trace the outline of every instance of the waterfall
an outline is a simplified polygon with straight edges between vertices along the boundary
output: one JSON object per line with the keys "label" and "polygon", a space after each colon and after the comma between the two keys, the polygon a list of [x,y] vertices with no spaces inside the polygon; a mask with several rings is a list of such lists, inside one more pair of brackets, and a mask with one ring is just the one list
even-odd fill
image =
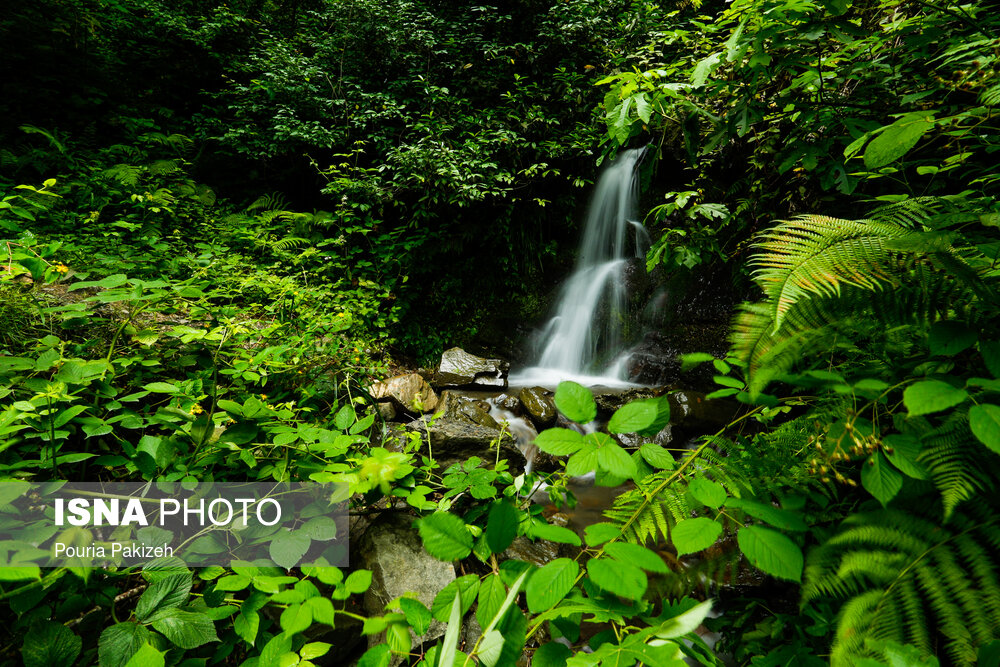
{"label": "waterfall", "polygon": [[588,211],[575,269],[562,288],[554,315],[540,333],[540,345],[534,365],[515,374],[510,379],[512,384],[533,384],[552,385],[570,378],[584,384],[615,386],[626,385],[623,330],[627,304],[623,273],[627,259],[644,256],[650,240],[645,228],[633,218],[636,193],[636,171],[644,149],[635,149],[624,152],[605,169],[596,186]]}

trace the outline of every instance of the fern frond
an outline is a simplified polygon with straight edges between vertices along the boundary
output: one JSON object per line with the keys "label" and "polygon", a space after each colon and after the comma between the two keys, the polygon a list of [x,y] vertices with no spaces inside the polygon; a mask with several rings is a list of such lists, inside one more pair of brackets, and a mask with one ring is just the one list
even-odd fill
{"label": "fern frond", "polygon": [[285,209],[287,204],[283,194],[279,193],[272,193],[263,195],[246,207],[246,211]]}
{"label": "fern frond", "polygon": [[142,169],[141,167],[124,163],[119,163],[103,171],[102,175],[107,178],[116,180],[124,185],[132,187],[138,184]]}
{"label": "fern frond", "polygon": [[872,656],[864,639],[884,639],[916,645],[925,655],[932,655],[941,644],[955,665],[974,665],[978,646],[1000,637],[1000,558],[991,546],[1000,540],[1000,518],[990,511],[990,502],[982,510],[965,505],[953,511],[953,520],[943,526],[933,517],[941,508],[931,507],[926,516],[892,509],[851,515],[842,525],[839,533],[809,554],[804,577],[803,596],[804,604],[824,597],[845,601],[839,613],[831,663],[835,665],[854,665],[861,657]]}

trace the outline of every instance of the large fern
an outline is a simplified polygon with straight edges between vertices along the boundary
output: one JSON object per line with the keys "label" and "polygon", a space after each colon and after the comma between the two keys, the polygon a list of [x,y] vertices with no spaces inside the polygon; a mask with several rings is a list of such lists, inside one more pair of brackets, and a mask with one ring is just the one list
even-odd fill
{"label": "large fern", "polygon": [[809,554],[804,576],[803,598],[804,604],[824,597],[842,601],[831,659],[834,665],[854,665],[864,656],[874,657],[866,640],[889,640],[912,644],[926,655],[936,655],[941,647],[955,665],[975,664],[978,646],[1000,637],[1000,518],[990,503],[963,505],[943,527],[937,520],[939,506],[920,513],[891,509],[849,515],[838,533]]}

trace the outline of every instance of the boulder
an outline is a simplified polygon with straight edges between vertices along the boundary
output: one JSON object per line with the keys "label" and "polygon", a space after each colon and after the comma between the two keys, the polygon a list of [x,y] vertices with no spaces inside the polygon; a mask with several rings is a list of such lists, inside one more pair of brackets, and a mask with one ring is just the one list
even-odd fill
{"label": "boulder", "polygon": [[487,359],[473,355],[457,347],[444,351],[433,383],[435,387],[476,385],[505,387],[507,383],[507,373],[509,369],[509,363],[499,359]]}
{"label": "boulder", "polygon": [[[357,562],[361,568],[372,570],[372,584],[364,596],[364,609],[367,616],[380,616],[386,613],[385,606],[388,602],[408,592],[415,593],[418,600],[430,608],[437,593],[457,578],[453,564],[434,559],[424,549],[411,517],[399,514],[391,515],[386,514],[369,526],[353,550],[352,563]],[[443,635],[447,625],[434,619],[421,641],[431,642]],[[386,642],[383,634],[368,637],[369,647]],[[399,664],[400,659],[390,664]]]}
{"label": "boulder", "polygon": [[681,390],[670,393],[671,423],[677,425],[682,425],[686,430],[701,431],[715,431],[728,424],[733,420],[740,409],[740,404],[735,401],[723,399],[707,399],[702,392]]}
{"label": "boulder", "polygon": [[550,391],[542,387],[524,387],[519,394],[519,398],[535,425],[540,429],[550,426],[556,421],[556,407]]}
{"label": "boulder", "polygon": [[494,401],[496,405],[517,415],[521,414],[522,409],[522,405],[518,397],[505,393],[501,393],[495,397]]}
{"label": "boulder", "polygon": [[428,454],[427,441],[429,437],[431,454],[443,469],[457,462],[463,462],[475,455],[489,462],[496,459],[496,445],[492,444],[499,439],[501,456],[510,460],[512,469],[523,465],[524,456],[516,444],[515,438],[507,432],[473,423],[464,417],[458,418],[449,418],[443,417],[433,420],[415,420],[405,425],[396,425],[391,428],[383,440],[383,446],[392,451],[403,451],[413,433],[419,434],[423,442],[419,453],[424,455]]}
{"label": "boulder", "polygon": [[372,397],[378,402],[390,402],[398,409],[414,414],[419,414],[423,412],[432,412],[438,407],[438,397],[432,388],[419,374],[412,373],[394,377],[384,381],[373,384],[370,390]]}

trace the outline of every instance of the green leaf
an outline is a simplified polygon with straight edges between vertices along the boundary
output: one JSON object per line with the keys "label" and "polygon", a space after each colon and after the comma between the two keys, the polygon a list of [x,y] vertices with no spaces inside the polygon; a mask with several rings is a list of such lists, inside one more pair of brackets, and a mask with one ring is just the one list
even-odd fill
{"label": "green leaf", "polygon": [[24,667],[68,667],[75,662],[82,648],[82,639],[63,624],[50,621],[43,621],[32,625],[30,629],[25,635],[25,639],[21,651]]}
{"label": "green leaf", "polygon": [[980,352],[987,367],[992,375],[996,378],[1000,378],[1000,341],[981,341],[979,343]]}
{"label": "green leaf", "polygon": [[487,667],[494,667],[500,659],[504,643],[504,636],[497,630],[491,630],[483,635],[478,651],[478,655],[483,665]]}
{"label": "green leaf", "polygon": [[902,487],[903,483],[903,475],[887,461],[881,452],[875,452],[862,468],[861,475],[862,484],[866,490],[879,500],[882,505],[886,506]]}
{"label": "green leaf", "polygon": [[917,382],[906,388],[903,395],[904,403],[911,417],[938,412],[962,403],[969,397],[965,389],[957,388],[940,380],[929,379]]}
{"label": "green leaf", "polygon": [[187,572],[177,574],[173,574],[157,579],[144,591],[137,604],[135,612],[137,619],[143,622],[156,611],[179,606],[187,600],[192,586],[192,574]]}
{"label": "green leaf", "polygon": [[592,582],[600,588],[610,593],[634,600],[640,599],[645,593],[648,586],[648,580],[644,572],[634,565],[608,559],[593,559],[587,562],[588,575]]}
{"label": "green leaf", "polygon": [[461,614],[465,614],[476,600],[480,585],[480,581],[478,575],[465,575],[454,580],[447,585],[437,594],[432,602],[431,609],[432,616],[436,619],[443,622],[447,620],[450,612],[451,602],[457,591],[461,598]]}
{"label": "green leaf", "polygon": [[487,543],[492,553],[499,554],[509,547],[516,536],[519,518],[519,513],[512,503],[499,500],[492,505],[489,512],[485,534]]}
{"label": "green leaf", "polygon": [[312,540],[321,541],[327,541],[335,539],[337,535],[337,526],[336,522],[333,518],[326,516],[316,516],[303,523],[300,529],[303,532]]}
{"label": "green leaf", "polygon": [[429,628],[432,618],[430,610],[422,603],[418,600],[404,597],[400,599],[400,607],[407,621],[417,636],[425,634]]}
{"label": "green leaf", "polygon": [[714,544],[722,532],[722,524],[705,517],[696,517],[678,522],[671,531],[671,539],[679,555],[698,552]]}
{"label": "green leaf", "polygon": [[916,437],[900,434],[891,434],[884,438],[884,443],[892,449],[892,453],[887,453],[886,457],[895,467],[905,474],[915,479],[923,480],[928,479],[929,474],[924,465],[918,460],[921,449],[920,441]]}
{"label": "green leaf", "polygon": [[640,454],[647,463],[655,468],[663,469],[666,468],[672,468],[675,462],[673,455],[669,450],[655,443],[644,443],[639,450]]}
{"label": "green leaf", "polygon": [[713,600],[709,599],[678,615],[665,621],[655,629],[654,635],[662,639],[671,639],[683,636],[695,631],[703,622],[711,611],[713,604]]}
{"label": "green leaf", "polygon": [[946,356],[953,356],[972,346],[977,341],[977,333],[959,322],[951,321],[936,322],[931,328],[928,339],[930,352],[935,355]]}
{"label": "green leaf", "polygon": [[598,463],[601,468],[616,476],[627,479],[635,477],[637,473],[637,468],[635,462],[627,452],[620,446],[614,442],[610,442],[601,447],[597,451]]}
{"label": "green leaf", "polygon": [[218,641],[214,624],[209,616],[203,613],[170,608],[159,612],[150,619],[151,626],[164,635],[175,645],[184,649],[191,649],[213,641]]}
{"label": "green leaf", "polygon": [[260,627],[260,615],[255,611],[249,612],[243,611],[234,618],[233,623],[233,627],[236,634],[242,639],[250,645],[255,645],[255,641]]}
{"label": "green leaf", "polygon": [[610,540],[620,537],[621,533],[620,528],[613,523],[601,523],[591,524],[584,529],[585,536],[588,546],[598,546]]}
{"label": "green leaf", "polygon": [[613,433],[637,433],[650,436],[654,435],[664,428],[670,419],[670,409],[668,396],[640,400],[631,402],[618,409],[612,416],[608,424],[608,430]]}
{"label": "green leaf", "polygon": [[350,404],[345,404],[336,414],[334,421],[336,428],[342,431],[347,430],[356,420],[356,414],[352,405]]}
{"label": "green leaf", "polygon": [[699,477],[691,481],[689,485],[689,490],[697,501],[711,508],[717,509],[726,502],[727,495],[723,487],[714,481]]}
{"label": "green leaf", "polygon": [[801,531],[808,531],[808,526],[798,512],[777,508],[770,504],[747,499],[732,498],[726,505],[730,508],[740,509],[749,515],[766,522],[777,528],[784,530]]}
{"label": "green leaf", "polygon": [[447,512],[437,512],[418,521],[418,528],[424,547],[433,557],[446,561],[451,561],[467,557],[471,552],[473,544],[473,538],[462,519],[455,515]]}
{"label": "green leaf", "polygon": [[878,169],[891,163],[901,158],[912,149],[926,132],[933,128],[935,123],[931,112],[923,111],[910,113],[898,119],[891,125],[884,128],[881,133],[870,142],[864,153],[864,164],[869,169]]}
{"label": "green leaf", "polygon": [[149,644],[145,644],[139,649],[126,665],[126,667],[164,667],[165,663],[164,654]]}
{"label": "green leaf", "polygon": [[326,655],[332,647],[332,644],[324,642],[311,642],[304,645],[299,651],[300,656],[304,659],[309,660]]}
{"label": "green leaf", "polygon": [[493,620],[503,604],[507,591],[500,576],[496,574],[492,574],[483,579],[479,589],[476,616],[481,628],[486,628]]}
{"label": "green leaf", "polygon": [[132,622],[123,622],[108,627],[101,633],[98,644],[98,654],[100,667],[124,667],[131,658],[148,640],[151,634],[145,627]]}
{"label": "green leaf", "polygon": [[563,428],[555,427],[541,432],[535,439],[535,443],[541,451],[557,456],[571,455],[581,449],[584,445],[583,436],[575,431]]}
{"label": "green leaf", "polygon": [[533,654],[531,663],[532,667],[566,667],[568,658],[572,656],[572,652],[568,647],[561,643],[552,641],[540,646]]}
{"label": "green leaf", "polygon": [[575,382],[569,381],[564,381],[559,384],[555,393],[554,400],[557,407],[568,419],[577,423],[584,424],[594,420],[597,413],[595,401],[590,390]]}
{"label": "green leaf", "polygon": [[289,634],[294,634],[304,632],[311,626],[313,619],[311,606],[300,604],[290,604],[281,614],[279,622],[283,631]]}
{"label": "green leaf", "polygon": [[605,545],[605,552],[616,560],[633,565],[650,572],[667,573],[668,569],[662,558],[653,551],[641,545],[624,542],[616,542]]}
{"label": "green leaf", "polygon": [[246,589],[251,584],[251,577],[241,575],[231,575],[220,578],[215,585],[215,589],[221,591],[238,591]]}
{"label": "green leaf", "polygon": [[571,529],[546,523],[539,521],[535,521],[530,527],[528,531],[528,535],[533,538],[546,540],[559,543],[570,544],[577,546],[581,544],[580,536]]}
{"label": "green leaf", "polygon": [[286,569],[290,569],[296,566],[307,552],[311,543],[311,539],[306,532],[299,530],[294,531],[280,531],[269,544],[269,555],[276,564]]}
{"label": "green leaf", "polygon": [[451,610],[448,619],[448,624],[444,639],[441,645],[437,663],[437,667],[452,667],[455,661],[457,649],[462,627],[461,619],[464,613],[461,607],[460,596],[456,593],[451,604]]}
{"label": "green leaf", "polygon": [[537,613],[555,606],[574,586],[579,570],[579,566],[574,560],[567,558],[558,558],[535,571],[529,578],[525,589],[528,608],[532,613]]}
{"label": "green leaf", "polygon": [[156,393],[162,393],[175,394],[179,392],[179,390],[177,386],[173,384],[165,382],[153,382],[142,386],[145,390]]}
{"label": "green leaf", "polygon": [[804,562],[802,551],[794,542],[784,535],[768,528],[757,526],[749,526],[739,530],[737,538],[740,549],[752,564],[764,572],[777,578],[795,581],[800,581]]}
{"label": "green leaf", "polygon": [[981,404],[971,408],[969,412],[970,427],[973,433],[983,444],[996,453],[1000,453],[1000,407],[992,404]]}

